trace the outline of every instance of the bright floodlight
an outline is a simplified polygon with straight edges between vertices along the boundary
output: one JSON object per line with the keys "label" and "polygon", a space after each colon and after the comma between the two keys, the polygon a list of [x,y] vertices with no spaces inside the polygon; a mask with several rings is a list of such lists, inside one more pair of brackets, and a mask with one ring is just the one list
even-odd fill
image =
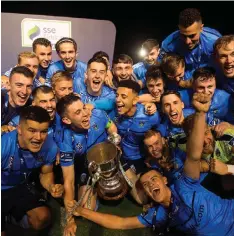
{"label": "bright floodlight", "polygon": [[141,57],[145,57],[147,53],[145,49],[141,48],[139,52],[139,54]]}

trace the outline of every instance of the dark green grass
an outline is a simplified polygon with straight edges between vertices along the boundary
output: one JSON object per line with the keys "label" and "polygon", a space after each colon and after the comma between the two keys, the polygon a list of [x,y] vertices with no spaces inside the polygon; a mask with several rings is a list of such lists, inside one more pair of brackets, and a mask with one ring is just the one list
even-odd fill
{"label": "dark green grass", "polygon": [[[147,229],[121,230],[113,230],[104,228],[94,223],[82,218],[77,217],[76,221],[78,226],[76,235],[83,236],[143,236],[147,236],[156,235],[151,229]],[[58,236],[62,236],[62,228],[60,224],[60,220],[61,216],[60,209],[61,205],[56,201],[52,198],[48,201],[52,211],[52,223],[51,227],[39,233],[32,230],[23,230],[16,226],[8,225],[8,232],[7,236],[15,236],[19,235],[26,236]],[[139,206],[132,201],[132,200],[125,197],[125,198],[120,201],[109,202],[101,201],[99,207],[98,211],[105,213],[112,214],[124,217],[133,216],[139,215],[142,211],[142,207]]]}

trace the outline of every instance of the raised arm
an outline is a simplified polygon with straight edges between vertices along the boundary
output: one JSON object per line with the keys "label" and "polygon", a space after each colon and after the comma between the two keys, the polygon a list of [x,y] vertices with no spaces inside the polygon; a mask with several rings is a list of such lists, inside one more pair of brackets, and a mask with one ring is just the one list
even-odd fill
{"label": "raised arm", "polygon": [[192,121],[193,123],[191,131],[189,134],[186,147],[187,151],[187,157],[185,162],[184,171],[186,175],[194,179],[199,179],[200,175],[200,161],[203,149],[205,132],[206,126],[206,113],[209,109],[211,100],[209,96],[205,94],[195,93],[193,97],[193,105],[196,110],[196,112],[194,116]]}

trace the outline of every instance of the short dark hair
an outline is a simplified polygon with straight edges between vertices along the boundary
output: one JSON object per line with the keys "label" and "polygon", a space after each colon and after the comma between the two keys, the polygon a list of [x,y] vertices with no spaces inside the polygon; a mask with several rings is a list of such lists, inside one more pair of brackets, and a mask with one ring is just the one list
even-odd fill
{"label": "short dark hair", "polygon": [[99,58],[106,57],[109,62],[109,56],[106,52],[102,51],[99,51],[93,54],[93,58]]}
{"label": "short dark hair", "polygon": [[145,41],[144,42],[142,45],[142,48],[146,50],[148,52],[150,52],[154,47],[159,48],[159,44],[157,40],[155,39],[148,39]]}
{"label": "short dark hair", "polygon": [[104,64],[106,68],[107,71],[108,67],[107,62],[104,58],[100,57],[92,57],[88,62],[87,64],[87,68],[89,68],[91,64],[91,63],[95,62]]}
{"label": "short dark hair", "polygon": [[185,28],[186,28],[192,25],[193,23],[197,22],[201,22],[202,20],[201,14],[199,10],[195,8],[187,8],[180,12],[179,17],[179,26],[181,26]]}
{"label": "short dark hair", "polygon": [[37,106],[29,106],[21,109],[20,114],[20,122],[24,121],[29,120],[35,121],[39,123],[50,122],[50,117],[48,113],[44,108]]}
{"label": "short dark hair", "polygon": [[34,76],[34,75],[32,71],[28,68],[24,66],[17,66],[13,68],[10,74],[9,78],[11,79],[14,74],[21,74],[28,78],[32,78],[33,80]]}
{"label": "short dark hair", "polygon": [[131,57],[125,54],[122,54],[118,55],[114,57],[112,65],[120,63],[129,64],[133,65],[133,61]]}
{"label": "short dark hair", "polygon": [[66,112],[66,108],[74,102],[81,100],[79,96],[73,93],[69,94],[61,98],[58,102],[56,106],[56,108],[57,112],[62,119],[64,117]]}
{"label": "short dark hair", "polygon": [[173,94],[177,96],[179,99],[180,97],[181,102],[182,101],[180,93],[174,90],[168,90],[164,92],[161,96],[160,101],[162,105],[163,96],[164,97],[168,95]]}
{"label": "short dark hair", "polygon": [[163,178],[163,176],[159,171],[154,168],[150,167],[151,168],[143,168],[142,172],[140,174],[139,181],[142,177],[142,176],[151,171],[154,171],[161,175]]}
{"label": "short dark hair", "polygon": [[119,87],[123,87],[131,89],[136,93],[139,94],[139,93],[141,89],[140,85],[135,81],[128,79],[130,80],[123,80],[119,82],[118,87],[119,89]]}
{"label": "short dark hair", "polygon": [[33,49],[33,53],[34,52],[36,51],[36,47],[37,45],[41,45],[47,47],[52,47],[52,45],[50,41],[48,39],[44,38],[38,38],[34,40],[32,45]]}
{"label": "short dark hair", "polygon": [[65,43],[72,43],[74,46],[76,52],[77,50],[77,44],[75,40],[71,38],[67,37],[64,37],[60,39],[56,42],[55,47],[57,53],[59,53],[60,49],[59,51],[60,45],[60,44]]}
{"label": "short dark hair", "polygon": [[53,91],[51,87],[44,85],[40,85],[42,86],[36,87],[37,88],[33,89],[32,94],[33,99],[35,99],[35,98],[39,92],[41,92],[45,94],[52,93],[53,93]]}
{"label": "short dark hair", "polygon": [[216,73],[215,69],[212,67],[205,66],[207,67],[202,67],[195,70],[193,74],[193,82],[197,81],[198,79],[201,80],[207,80],[213,78],[215,79]]}
{"label": "short dark hair", "polygon": [[157,65],[151,65],[147,70],[145,75],[146,79],[146,84],[147,84],[152,80],[162,79],[164,85],[165,87],[165,74],[164,74],[162,69],[161,66]]}

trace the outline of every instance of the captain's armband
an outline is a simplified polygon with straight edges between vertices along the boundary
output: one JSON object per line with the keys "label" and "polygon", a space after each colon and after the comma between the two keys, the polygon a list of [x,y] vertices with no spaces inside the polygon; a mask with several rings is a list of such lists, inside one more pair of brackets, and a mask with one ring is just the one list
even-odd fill
{"label": "captain's armband", "polygon": [[109,129],[113,122],[111,122],[113,121],[109,119],[107,123],[105,128],[108,129]]}

